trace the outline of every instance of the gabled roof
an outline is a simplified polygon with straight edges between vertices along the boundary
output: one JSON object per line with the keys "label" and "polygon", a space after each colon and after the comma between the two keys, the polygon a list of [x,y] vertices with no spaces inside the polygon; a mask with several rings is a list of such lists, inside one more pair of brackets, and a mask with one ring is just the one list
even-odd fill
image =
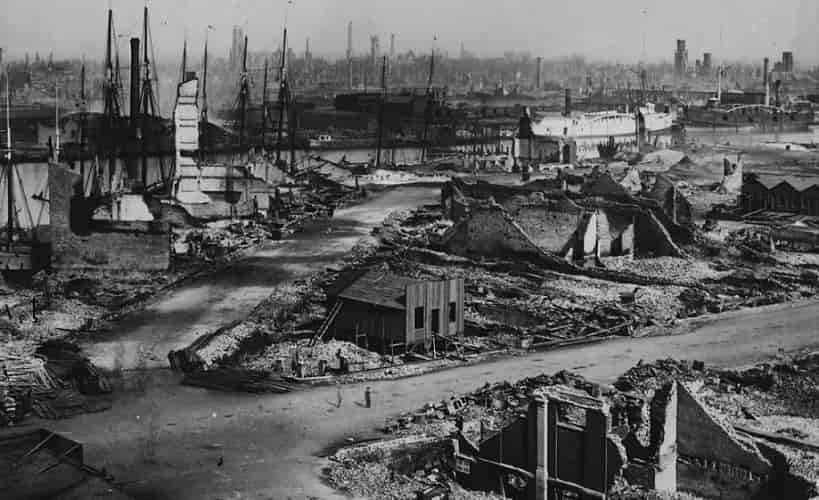
{"label": "gabled roof", "polygon": [[782,184],[789,186],[798,192],[802,192],[819,185],[819,177],[803,176],[786,176],[766,174],[753,174],[753,176],[759,184],[770,190]]}
{"label": "gabled roof", "polygon": [[338,293],[338,297],[400,310],[405,310],[405,303],[406,287],[423,281],[404,277],[378,270],[371,270],[364,274]]}

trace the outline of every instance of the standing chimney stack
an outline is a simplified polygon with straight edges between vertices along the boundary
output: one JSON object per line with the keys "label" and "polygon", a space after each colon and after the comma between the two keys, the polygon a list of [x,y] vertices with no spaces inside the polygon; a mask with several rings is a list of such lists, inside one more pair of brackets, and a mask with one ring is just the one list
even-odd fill
{"label": "standing chimney stack", "polygon": [[536,76],[536,90],[540,90],[541,88],[541,83],[542,61],[542,57],[538,56],[536,60],[537,61]]}
{"label": "standing chimney stack", "polygon": [[571,91],[569,88],[565,88],[564,110],[564,115],[568,118],[571,114]]}
{"label": "standing chimney stack", "polygon": [[765,104],[766,106],[770,105],[770,98],[769,75],[769,58],[763,58],[763,86],[765,94]]}
{"label": "standing chimney stack", "polygon": [[130,111],[129,116],[132,129],[136,130],[138,126],[138,119],[140,112],[140,38],[130,38],[131,57],[130,78]]}

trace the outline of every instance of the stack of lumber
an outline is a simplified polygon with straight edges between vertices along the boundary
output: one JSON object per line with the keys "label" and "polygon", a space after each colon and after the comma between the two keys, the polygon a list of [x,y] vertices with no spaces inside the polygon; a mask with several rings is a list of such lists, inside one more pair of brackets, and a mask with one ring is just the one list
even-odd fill
{"label": "stack of lumber", "polygon": [[80,414],[103,411],[110,408],[110,401],[98,398],[89,398],[78,393],[72,390],[57,390],[46,394],[42,394],[32,400],[32,410],[39,418],[54,420],[68,418]]}
{"label": "stack of lumber", "polygon": [[7,384],[14,392],[26,392],[30,389],[33,394],[50,392],[60,387],[60,383],[47,371],[44,360],[36,355],[26,353],[9,346],[0,346],[0,384]]}
{"label": "stack of lumber", "polygon": [[258,393],[286,393],[295,390],[296,386],[278,378],[271,377],[269,373],[262,371],[231,368],[218,368],[210,370],[200,370],[187,374],[181,382],[186,385],[201,387],[213,390]]}

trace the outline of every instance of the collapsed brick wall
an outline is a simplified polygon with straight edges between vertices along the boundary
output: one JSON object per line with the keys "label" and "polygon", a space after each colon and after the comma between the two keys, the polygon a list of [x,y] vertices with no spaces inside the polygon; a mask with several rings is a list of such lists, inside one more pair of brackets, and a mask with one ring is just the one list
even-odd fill
{"label": "collapsed brick wall", "polygon": [[575,245],[578,229],[583,219],[584,210],[566,199],[566,203],[546,202],[542,204],[522,206],[509,214],[513,219],[536,245],[547,251],[563,255],[567,250]]}
{"label": "collapsed brick wall", "polygon": [[658,256],[671,256],[684,258],[686,254],[674,241],[664,225],[660,221],[652,211],[643,211],[636,218],[635,231],[636,235],[635,240],[635,249],[640,252],[651,253]]}
{"label": "collapsed brick wall", "polygon": [[166,270],[170,264],[170,236],[167,224],[161,223],[135,223],[129,225],[135,229],[130,231],[125,226],[103,232],[90,232],[86,235],[77,235],[71,228],[71,201],[75,184],[79,179],[78,175],[63,167],[55,165],[49,166],[50,217],[52,249],[52,267],[56,269],[83,269],[87,268],[110,269],[121,269],[145,271]]}
{"label": "collapsed brick wall", "polygon": [[450,229],[444,237],[443,244],[453,253],[464,256],[506,255],[510,253],[537,256],[542,254],[540,249],[525,233],[518,224],[512,221],[501,207],[496,205],[482,207],[473,207],[470,216],[464,219]]}
{"label": "collapsed brick wall", "polygon": [[761,453],[753,441],[741,439],[731,428],[714,418],[683,384],[678,384],[677,450],[679,455],[677,471],[679,489],[706,498],[737,499],[752,498],[756,492],[760,490],[771,471],[771,464]]}

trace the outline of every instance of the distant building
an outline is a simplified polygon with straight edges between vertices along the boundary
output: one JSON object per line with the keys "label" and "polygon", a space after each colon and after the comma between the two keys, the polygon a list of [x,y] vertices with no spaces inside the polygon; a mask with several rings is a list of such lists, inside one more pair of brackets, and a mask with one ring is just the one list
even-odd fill
{"label": "distant building", "polygon": [[794,61],[793,52],[785,51],[782,55],[782,72],[794,72]]}
{"label": "distant building", "polygon": [[688,63],[688,52],[686,46],[686,41],[678,38],[677,43],[677,48],[675,53],[674,62],[675,77],[679,79],[684,78],[686,74]]}
{"label": "distant building", "polygon": [[235,25],[232,32],[232,42],[229,57],[229,65],[231,69],[235,69],[239,67],[243,51],[244,37],[244,33],[241,26]]}
{"label": "distant building", "polygon": [[703,54],[702,66],[702,70],[704,74],[710,74],[712,70],[712,53],[708,52]]}
{"label": "distant building", "polygon": [[378,59],[380,55],[380,38],[376,35],[370,36],[370,63],[373,68],[378,67]]}

